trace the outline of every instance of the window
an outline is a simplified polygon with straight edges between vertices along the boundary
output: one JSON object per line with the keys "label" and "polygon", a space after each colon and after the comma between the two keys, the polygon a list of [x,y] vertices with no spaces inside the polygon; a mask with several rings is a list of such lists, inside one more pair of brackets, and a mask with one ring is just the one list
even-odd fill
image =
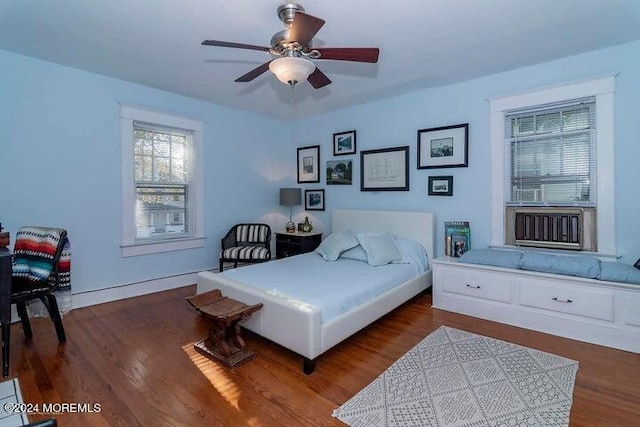
{"label": "window", "polygon": [[[188,204],[190,184],[190,175],[192,160],[193,132],[179,129],[162,129],[156,126],[134,121],[133,126],[134,152],[134,174],[136,198],[136,240],[149,239],[161,239],[169,237],[184,237],[192,235],[189,222],[191,208]],[[188,221],[179,222],[181,215]]]}
{"label": "window", "polygon": [[201,160],[202,123],[188,119],[124,106],[122,110],[123,170],[123,257],[203,246]]}
{"label": "window", "polygon": [[596,166],[595,97],[562,103],[538,106],[533,109],[509,111],[505,113],[506,170],[507,179],[506,206],[581,206],[596,207]]}
{"label": "window", "polygon": [[[499,246],[523,243],[516,236],[527,235],[531,246],[579,249],[597,252],[601,256],[615,255],[615,216],[613,142],[613,107],[614,77],[605,77],[577,82],[494,99],[490,100],[491,111],[492,201],[491,246]],[[546,244],[546,239],[558,241]]]}

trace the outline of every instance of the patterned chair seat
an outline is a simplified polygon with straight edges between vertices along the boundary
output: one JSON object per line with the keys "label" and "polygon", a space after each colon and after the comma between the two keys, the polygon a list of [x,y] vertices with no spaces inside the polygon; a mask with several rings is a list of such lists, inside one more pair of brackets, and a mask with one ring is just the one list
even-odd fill
{"label": "patterned chair seat", "polygon": [[222,258],[229,259],[236,259],[245,261],[248,260],[268,260],[270,257],[270,252],[267,248],[263,247],[253,246],[236,246],[224,250],[222,254]]}
{"label": "patterned chair seat", "polygon": [[219,264],[219,271],[223,271],[225,262],[233,262],[236,268],[239,262],[250,263],[265,262],[271,260],[271,251],[270,247],[271,231],[269,225],[257,223],[246,223],[244,224],[237,224],[232,227],[221,241],[222,251],[221,249]]}

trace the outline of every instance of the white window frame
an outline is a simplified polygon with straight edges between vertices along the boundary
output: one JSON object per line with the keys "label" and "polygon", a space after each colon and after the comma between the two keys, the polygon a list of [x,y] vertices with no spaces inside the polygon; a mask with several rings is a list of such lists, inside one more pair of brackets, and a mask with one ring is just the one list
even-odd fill
{"label": "white window frame", "polygon": [[512,110],[565,101],[572,99],[594,96],[596,100],[596,178],[597,232],[598,254],[604,256],[616,256],[615,212],[614,133],[614,106],[615,76],[611,75],[574,82],[490,99],[491,147],[491,246],[504,246],[505,238],[505,185],[506,181],[504,136],[505,132],[505,112]]}
{"label": "white window frame", "polygon": [[[204,246],[203,171],[202,151],[203,139],[203,122],[166,113],[142,109],[137,107],[121,105],[121,128],[122,198],[122,256],[126,257],[188,249]],[[161,126],[185,129],[193,132],[193,145],[194,159],[193,182],[190,186],[190,195],[194,198],[192,207],[194,214],[194,228],[192,236],[181,238],[170,238],[151,241],[136,241],[136,223],[135,219],[136,201],[136,195],[134,175],[134,149],[133,126],[134,121],[140,121]]]}

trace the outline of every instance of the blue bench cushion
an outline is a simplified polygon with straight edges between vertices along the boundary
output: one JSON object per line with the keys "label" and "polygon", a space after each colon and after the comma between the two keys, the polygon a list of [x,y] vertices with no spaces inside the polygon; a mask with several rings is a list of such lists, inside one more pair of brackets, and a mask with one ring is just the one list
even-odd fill
{"label": "blue bench cushion", "polygon": [[586,256],[575,256],[555,255],[533,252],[528,252],[523,254],[521,261],[521,268],[526,270],[575,276],[589,278],[597,278],[600,273],[600,260],[594,257]]}
{"label": "blue bench cushion", "polygon": [[473,249],[464,253],[460,259],[460,262],[476,264],[488,265],[507,268],[512,268],[516,269],[520,268],[520,263],[523,252],[515,250],[478,249]]}
{"label": "blue bench cushion", "polygon": [[600,267],[600,274],[598,275],[598,279],[602,280],[627,283],[640,284],[640,270],[631,265],[620,262],[601,262]]}
{"label": "blue bench cushion", "polygon": [[461,263],[479,264],[549,273],[582,277],[606,281],[627,283],[640,285],[640,270],[631,265],[620,262],[602,262],[594,257],[578,255],[574,256],[548,254],[537,252],[524,252],[516,250],[480,249],[473,249],[464,253],[460,259]]}

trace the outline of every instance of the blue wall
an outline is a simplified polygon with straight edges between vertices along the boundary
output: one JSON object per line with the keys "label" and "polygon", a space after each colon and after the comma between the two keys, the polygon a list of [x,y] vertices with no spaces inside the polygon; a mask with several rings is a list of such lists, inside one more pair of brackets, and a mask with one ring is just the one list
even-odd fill
{"label": "blue wall", "polygon": [[[410,146],[411,191],[407,192],[359,192],[360,156],[351,156],[354,161],[354,184],[350,186],[328,186],[324,184],[326,178],[323,172],[321,188],[325,188],[327,212],[312,215],[317,224],[326,229],[330,227],[329,210],[336,208],[399,209],[433,211],[437,218],[437,254],[443,255],[443,222],[450,220],[470,220],[472,228],[472,247],[485,247],[490,241],[490,125],[488,98],[495,97],[596,76],[617,73],[615,100],[615,147],[616,235],[618,252],[623,255],[623,261],[633,263],[640,255],[640,228],[634,220],[640,212],[640,201],[637,188],[640,183],[640,146],[637,128],[638,116],[637,100],[640,96],[640,42],[623,45],[443,87],[420,90],[380,101],[352,107],[298,121],[294,125],[293,136],[298,146],[320,144],[323,166],[327,160],[348,159],[347,155],[333,158],[332,133],[357,129],[357,151],[406,145]],[[417,170],[416,130],[469,122],[470,128],[468,168]],[[454,175],[454,197],[427,196],[427,179],[429,175]]]}
{"label": "blue wall", "polygon": [[[13,237],[21,225],[59,226],[68,230],[72,246],[72,284],[74,293],[208,269],[216,266],[221,236],[232,223],[256,219],[284,221],[285,214],[277,204],[277,188],[283,183],[295,179],[290,171],[293,158],[283,159],[277,153],[285,151],[284,144],[291,144],[289,132],[282,138],[283,122],[54,64],[0,51],[0,130],[0,169],[3,181],[0,191],[0,220]],[[196,119],[204,121],[204,198],[206,244],[204,248],[126,258],[121,257],[121,152],[119,104],[126,104]]]}
{"label": "blue wall", "polygon": [[[317,229],[329,230],[331,209],[342,208],[427,210],[437,213],[438,254],[443,254],[442,223],[447,220],[470,220],[473,247],[484,247],[490,240],[490,203],[489,98],[549,85],[617,72],[615,101],[616,221],[618,250],[630,264],[640,257],[640,228],[633,222],[640,209],[637,187],[640,180],[640,144],[635,126],[640,95],[640,41],[449,86],[422,90],[288,123],[66,67],[0,51],[0,130],[0,168],[4,181],[0,189],[0,220],[13,235],[20,225],[35,224],[68,228],[73,248],[72,270],[74,293],[94,290],[216,267],[220,236],[236,221],[263,220],[280,229],[289,213],[277,205],[277,189],[295,184],[296,147],[321,144],[321,183],[301,185],[306,189],[326,188],[325,212],[308,212]],[[197,119],[204,121],[205,231],[207,238],[205,248],[127,258],[121,258],[121,185],[119,104],[126,104]],[[359,156],[332,157],[332,133],[356,129],[358,150],[410,145],[410,192],[359,192]],[[459,123],[470,123],[469,168],[416,170],[416,130]],[[350,186],[326,186],[324,169],[327,159],[354,159],[354,184]],[[454,175],[454,197],[427,196],[428,175]],[[300,208],[295,213],[297,223],[306,215]]]}

